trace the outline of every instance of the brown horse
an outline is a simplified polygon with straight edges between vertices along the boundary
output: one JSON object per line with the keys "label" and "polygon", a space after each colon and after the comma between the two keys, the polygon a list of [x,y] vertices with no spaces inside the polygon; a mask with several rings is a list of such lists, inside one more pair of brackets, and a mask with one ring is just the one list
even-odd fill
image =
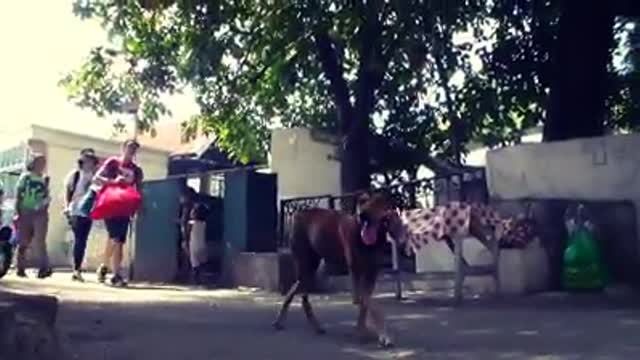
{"label": "brown horse", "polygon": [[308,321],[317,333],[322,334],[326,332],[314,315],[308,296],[321,259],[328,263],[346,265],[350,272],[352,280],[353,303],[359,306],[357,329],[361,336],[367,337],[367,316],[371,318],[378,341],[381,346],[387,347],[392,345],[392,341],[385,328],[383,313],[373,304],[372,297],[378,273],[378,255],[385,242],[388,233],[396,242],[401,243],[405,241],[405,229],[396,210],[384,196],[377,194],[372,196],[364,195],[358,198],[357,215],[326,209],[311,209],[298,212],[294,217],[291,235],[291,249],[294,260],[297,280],[288,292],[276,319],[273,324],[275,329],[282,330],[289,306],[296,294],[300,294],[302,298],[302,306]]}

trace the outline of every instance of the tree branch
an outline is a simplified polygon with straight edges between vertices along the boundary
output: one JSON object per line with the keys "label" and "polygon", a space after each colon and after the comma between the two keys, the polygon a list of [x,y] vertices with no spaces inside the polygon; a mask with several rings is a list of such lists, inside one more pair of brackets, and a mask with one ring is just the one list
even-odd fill
{"label": "tree branch", "polygon": [[364,118],[360,118],[352,124],[350,131],[355,131],[356,127],[364,128],[368,127],[368,121],[375,103],[375,93],[381,84],[391,57],[385,58],[382,43],[383,25],[380,16],[384,8],[384,4],[377,0],[371,0],[366,3],[364,10],[365,14],[365,21],[357,36],[361,39],[361,46],[359,50],[360,64],[359,64],[357,85],[356,104],[357,113]]}
{"label": "tree branch", "polygon": [[440,26],[436,26],[434,32],[436,40],[435,45],[436,45],[435,64],[445,96],[445,103],[447,111],[447,116],[451,125],[452,134],[452,147],[455,164],[459,167],[462,163],[462,148],[461,141],[462,123],[458,116],[452,96],[452,90],[449,84],[449,78],[445,63],[446,59],[453,55],[446,41],[450,33],[446,27],[446,23]]}

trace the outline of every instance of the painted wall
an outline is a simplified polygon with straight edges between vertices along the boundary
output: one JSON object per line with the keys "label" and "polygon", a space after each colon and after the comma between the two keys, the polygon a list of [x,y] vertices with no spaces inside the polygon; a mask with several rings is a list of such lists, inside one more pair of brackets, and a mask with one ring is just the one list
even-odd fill
{"label": "painted wall", "polygon": [[305,128],[294,128],[290,129],[277,129],[272,132],[271,141],[271,153],[270,166],[272,171],[278,174],[278,187],[279,199],[296,197],[333,194],[341,193],[340,180],[340,163],[332,158],[335,154],[335,146],[329,143],[319,141],[312,138],[310,130]]}
{"label": "painted wall", "polygon": [[[23,139],[15,138],[15,142],[36,140],[46,145],[46,151],[48,158],[47,172],[51,180],[52,202],[50,208],[50,220],[47,241],[51,261],[53,266],[66,266],[70,263],[67,257],[71,254],[70,245],[71,235],[63,214],[64,189],[63,184],[66,176],[76,165],[77,158],[80,150],[87,147],[93,147],[99,157],[107,157],[119,154],[121,143],[117,142],[38,126],[32,126],[31,131],[21,132],[21,136],[30,136],[30,139]],[[164,178],[167,174],[168,152],[147,148],[140,148],[137,161],[143,168],[145,175],[145,179],[157,179]],[[102,221],[94,223],[87,251],[86,264],[90,269],[100,264],[100,255],[106,239],[106,234]]]}

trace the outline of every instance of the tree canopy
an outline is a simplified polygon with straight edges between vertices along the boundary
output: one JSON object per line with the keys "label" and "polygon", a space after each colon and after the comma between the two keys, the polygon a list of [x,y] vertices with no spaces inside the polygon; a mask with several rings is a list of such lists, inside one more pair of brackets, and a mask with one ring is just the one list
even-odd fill
{"label": "tree canopy", "polygon": [[[557,37],[561,8],[558,1],[412,0],[323,1],[123,0],[77,0],[73,10],[79,17],[99,19],[111,38],[110,46],[93,49],[83,64],[61,81],[73,101],[102,115],[122,112],[126,99],[140,99],[142,129],[151,129],[155,120],[168,111],[161,101],[162,95],[190,88],[195,94],[201,113],[183,124],[186,136],[198,129],[214,134],[218,145],[239,161],[264,160],[269,142],[269,129],[275,126],[307,126],[332,130],[344,139],[341,157],[344,168],[343,188],[348,191],[367,186],[370,176],[368,138],[374,132],[390,143],[398,143],[422,153],[459,162],[471,140],[493,147],[519,142],[525,130],[546,121],[549,92],[554,75],[551,57]],[[626,129],[635,128],[637,71],[630,65],[625,72],[608,65],[612,85],[607,88],[607,126]],[[632,19],[618,19],[614,30],[619,44],[633,38]],[[626,52],[627,64],[632,64],[636,52]],[[608,57],[619,48],[611,45],[607,50]]]}

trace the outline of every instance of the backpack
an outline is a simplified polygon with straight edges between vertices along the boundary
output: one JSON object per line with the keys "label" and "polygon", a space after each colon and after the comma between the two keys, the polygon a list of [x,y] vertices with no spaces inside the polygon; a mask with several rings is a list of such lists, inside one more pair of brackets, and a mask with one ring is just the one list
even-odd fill
{"label": "backpack", "polygon": [[66,199],[68,203],[72,200],[73,194],[75,191],[80,178],[80,170],[75,170],[72,180],[71,187],[66,189]]}

